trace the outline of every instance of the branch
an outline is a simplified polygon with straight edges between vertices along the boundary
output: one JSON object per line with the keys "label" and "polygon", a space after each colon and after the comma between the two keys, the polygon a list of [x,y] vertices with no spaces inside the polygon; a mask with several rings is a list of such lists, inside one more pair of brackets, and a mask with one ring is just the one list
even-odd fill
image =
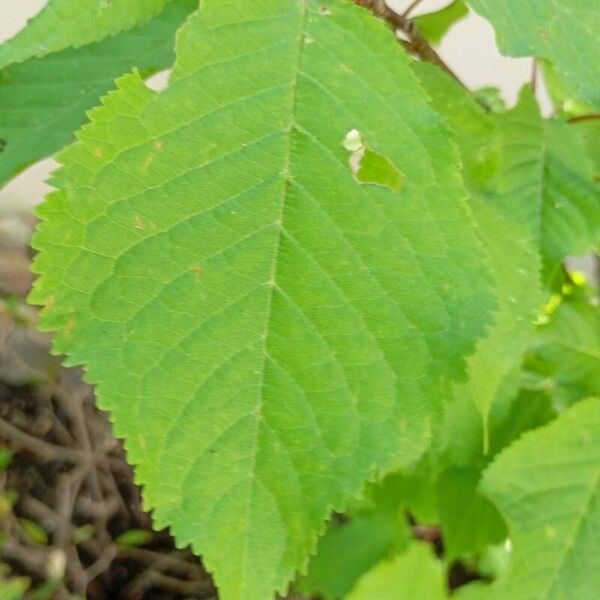
{"label": "branch", "polygon": [[401,15],[392,10],[383,0],[354,0],[355,3],[369,10],[376,16],[386,21],[393,29],[402,31],[409,38],[409,44],[408,49],[424,61],[437,65],[439,67],[459,83],[464,86],[458,77],[441,58],[418,29],[413,21],[407,18],[408,11]]}
{"label": "branch", "polygon": [[413,1],[402,14],[401,16],[404,18],[408,18],[408,17],[417,7],[423,0],[413,0]]}
{"label": "branch", "polygon": [[572,124],[575,123],[583,122],[587,121],[600,120],[600,113],[590,113],[592,114],[587,114],[575,116],[568,119],[567,122]]}
{"label": "branch", "polygon": [[55,445],[29,435],[0,418],[0,436],[8,440],[18,447],[26,450],[38,456],[43,460],[50,461],[60,461],[76,463],[89,462],[89,457],[85,453],[75,449]]}

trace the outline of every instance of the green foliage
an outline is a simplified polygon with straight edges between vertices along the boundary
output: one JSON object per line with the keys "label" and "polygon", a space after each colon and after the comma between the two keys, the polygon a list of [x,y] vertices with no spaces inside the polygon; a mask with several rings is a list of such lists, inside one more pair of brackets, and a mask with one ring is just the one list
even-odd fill
{"label": "green foliage", "polygon": [[390,600],[412,600],[416,598],[425,598],[429,600],[443,600],[446,596],[444,589],[443,572],[441,564],[434,556],[430,548],[422,543],[413,542],[405,553],[398,555],[395,559],[381,563],[361,578],[346,600],[371,600],[376,598]]}
{"label": "green foliage", "polygon": [[112,89],[115,78],[137,67],[144,77],[171,65],[174,61],[173,42],[174,33],[186,17],[197,5],[196,0],[172,0],[160,16],[148,23],[133,30],[78,49],[71,48],[39,58],[33,58],[21,64],[14,64],[0,71],[0,135],[4,141],[0,162],[0,186],[21,170],[36,161],[55,152],[74,139],[73,134],[85,121],[86,112],[95,106],[103,95]]}
{"label": "green foliage", "polygon": [[[55,1],[0,51],[0,184],[30,163],[68,143],[91,106],[76,141],[60,153],[53,191],[39,211],[42,222],[35,238],[37,282],[30,301],[42,305],[41,328],[56,332],[55,350],[84,367],[126,448],[157,528],[170,527],[180,545],[190,544],[213,574],[222,600],[271,600],[288,589],[330,600],[446,598],[459,572],[467,573],[451,597],[486,600],[591,599],[600,585],[593,563],[598,537],[599,407],[600,333],[597,290],[565,266],[565,260],[600,246],[599,131],[595,115],[566,119],[599,102],[600,75],[588,58],[599,12],[585,0],[519,2],[471,0],[470,4],[493,21],[505,52],[541,57],[559,110],[551,119],[542,119],[532,91],[524,89],[515,108],[507,109],[493,89],[471,93],[434,65],[411,59],[383,24],[347,0],[207,0],[197,9],[196,0]],[[459,1],[416,21],[425,38],[437,42],[467,8]],[[159,94],[148,89],[142,78],[175,62],[168,87]],[[115,541],[122,546],[144,545],[149,538],[132,529]],[[21,521],[22,532],[45,544],[45,532]],[[423,40],[410,40],[411,50],[428,58]],[[86,539],[88,525],[73,533]]]}
{"label": "green foliage", "polygon": [[115,539],[115,544],[124,547],[138,547],[149,543],[152,538],[152,533],[146,530],[136,529],[133,529],[126,531],[120,535]]}
{"label": "green foliage", "polygon": [[445,546],[445,556],[448,561],[458,558],[464,554],[483,552],[489,544],[501,542],[506,538],[506,531],[501,518],[493,504],[479,494],[477,490],[480,474],[478,469],[472,468],[460,468],[454,467],[443,472],[438,479],[438,487],[437,494],[439,509],[439,518]]}
{"label": "green foliage", "polygon": [[418,76],[432,95],[435,107],[445,115],[456,134],[463,159],[465,179],[471,192],[470,204],[480,237],[490,257],[499,297],[499,304],[494,323],[484,339],[480,340],[477,352],[469,360],[469,380],[454,389],[455,396],[478,406],[484,422],[482,444],[487,447],[487,424],[489,411],[506,378],[518,364],[533,328],[533,321],[544,303],[539,274],[540,267],[539,244],[541,197],[540,177],[543,147],[541,135],[541,124],[533,98],[525,93],[518,107],[508,113],[488,114],[458,84],[430,65],[419,64],[415,66]]}
{"label": "green foliage", "polygon": [[[446,128],[429,105],[402,52],[380,23],[345,1],[286,3],[273,0],[241,3],[233,14],[221,1],[208,4],[179,32],[177,61],[169,88],[161,94],[151,93],[136,74],[123,78],[79,134],[80,141],[59,157],[65,166],[53,180],[61,187],[40,212],[45,222],[34,243],[41,251],[35,269],[42,274],[31,300],[45,304],[43,327],[61,330],[54,347],[87,368],[89,379],[98,385],[99,404],[112,412],[116,433],[124,438],[158,528],[169,524],[182,545],[190,542],[214,574],[223,598],[268,598],[274,589],[283,590],[294,570],[301,567],[331,509],[342,510],[368,479],[394,466],[415,461],[427,443],[429,408],[440,402],[439,385],[464,373],[463,358],[487,323],[492,302],[483,252],[471,228],[455,154]],[[403,173],[406,183],[400,191],[355,180],[342,142],[351,129],[358,130],[366,144]]]}
{"label": "green foliage", "polygon": [[531,344],[524,366],[528,376],[527,384],[540,392],[545,392],[557,409],[563,409],[586,397],[600,394],[600,318],[598,312],[597,296],[593,295],[590,301],[580,298],[566,299],[561,302],[548,320],[541,323]]}
{"label": "green foliage", "polygon": [[350,591],[359,577],[382,560],[392,556],[407,545],[409,536],[407,523],[398,505],[394,504],[386,507],[378,506],[351,516],[347,522],[331,524],[319,542],[316,554],[309,564],[307,576],[300,581],[298,588],[306,594],[319,593],[325,599],[342,597]]}
{"label": "green foliage", "polygon": [[463,0],[455,0],[443,9],[436,12],[423,15],[414,19],[415,23],[423,35],[430,41],[434,43],[439,43],[449,29],[457,22],[465,17],[468,13],[468,8]]}
{"label": "green foliage", "polygon": [[35,16],[21,32],[0,47],[0,69],[14,63],[19,63],[33,57],[39,57],[71,47],[79,47],[132,28],[148,20],[160,12],[168,0],[101,0],[50,0],[39,14]]}
{"label": "green foliage", "polygon": [[2,445],[0,445],[0,472],[6,470],[9,466],[12,460],[12,453],[9,449]]}
{"label": "green foliage", "polygon": [[534,100],[527,94],[513,112],[497,114],[494,125],[498,131],[501,157],[499,166],[487,189],[483,188],[479,191],[473,182],[472,207],[482,240],[490,256],[498,290],[502,290],[495,320],[486,337],[480,341],[477,351],[469,360],[469,381],[455,389],[456,396],[470,397],[480,410],[484,421],[484,450],[487,449],[487,422],[490,408],[498,395],[505,390],[505,381],[519,362],[533,328],[533,322],[543,303],[540,275],[539,243],[541,190],[538,183],[541,169],[541,157],[542,147]]}
{"label": "green foliage", "polygon": [[587,399],[572,407],[551,424],[527,434],[500,454],[484,474],[481,489],[499,508],[507,520],[514,546],[514,555],[507,574],[494,585],[492,598],[513,600],[575,598],[586,600],[595,598],[600,587],[600,574],[596,568],[598,539],[600,535],[600,399]]}
{"label": "green foliage", "polygon": [[592,174],[593,178],[596,182],[600,181],[600,119],[584,120],[586,119],[571,123],[573,127],[580,135],[586,153],[592,165]]}
{"label": "green foliage", "polygon": [[18,521],[20,529],[25,538],[31,543],[35,545],[47,545],[49,540],[46,531],[37,523],[29,519],[21,518]]}
{"label": "green foliage", "polygon": [[513,56],[534,56],[550,62],[563,82],[574,92],[576,98],[600,108],[600,65],[598,61],[590,60],[590,54],[597,45],[597,36],[600,29],[600,3],[588,0],[532,0],[525,2],[518,0],[467,0],[471,7],[491,21],[496,30],[500,50],[504,53]]}
{"label": "green foliage", "polygon": [[18,578],[14,577],[6,578],[0,573],[0,600],[21,600],[23,597],[29,586],[29,581],[25,578]]}

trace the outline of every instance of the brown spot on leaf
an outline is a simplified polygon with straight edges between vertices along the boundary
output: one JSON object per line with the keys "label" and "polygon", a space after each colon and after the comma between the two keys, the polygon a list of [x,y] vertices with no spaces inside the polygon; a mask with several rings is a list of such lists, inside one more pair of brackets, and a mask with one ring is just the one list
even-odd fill
{"label": "brown spot on leaf", "polygon": [[6,149],[7,143],[6,139],[2,138],[0,138],[0,152],[2,152]]}
{"label": "brown spot on leaf", "polygon": [[96,147],[93,153],[95,157],[100,158],[103,156],[103,152],[101,148],[100,147]]}
{"label": "brown spot on leaf", "polygon": [[73,335],[76,325],[77,322],[75,317],[72,317],[68,322],[64,328],[63,332],[65,337],[68,339],[72,339]]}
{"label": "brown spot on leaf", "polygon": [[154,144],[154,148],[157,150],[162,150],[164,146],[163,142],[160,140],[155,140]]}
{"label": "brown spot on leaf", "polygon": [[325,6],[321,6],[319,9],[320,14],[326,16],[327,16],[331,15],[331,10],[330,8]]}
{"label": "brown spot on leaf", "polygon": [[203,273],[203,268],[200,264],[196,264],[193,269],[195,278],[198,282],[201,278]]}
{"label": "brown spot on leaf", "polygon": [[136,215],[135,218],[134,228],[142,230],[145,229],[145,223],[142,218],[138,215]]}

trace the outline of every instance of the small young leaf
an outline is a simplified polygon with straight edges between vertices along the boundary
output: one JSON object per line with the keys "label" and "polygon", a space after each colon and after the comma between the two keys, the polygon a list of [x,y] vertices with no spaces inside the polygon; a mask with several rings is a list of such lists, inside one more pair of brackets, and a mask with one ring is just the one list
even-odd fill
{"label": "small young leaf", "polygon": [[431,42],[435,44],[439,43],[450,28],[457,22],[467,16],[469,11],[463,0],[455,0],[441,10],[414,18],[414,20],[421,33]]}
{"label": "small young leaf", "polygon": [[38,524],[34,521],[24,518],[19,518],[18,521],[21,531],[30,543],[37,545],[47,545],[49,540],[46,531]]}
{"label": "small young leaf", "polygon": [[131,529],[121,534],[115,539],[115,543],[117,546],[128,547],[139,547],[148,544],[152,539],[153,535],[151,531],[138,529]]}

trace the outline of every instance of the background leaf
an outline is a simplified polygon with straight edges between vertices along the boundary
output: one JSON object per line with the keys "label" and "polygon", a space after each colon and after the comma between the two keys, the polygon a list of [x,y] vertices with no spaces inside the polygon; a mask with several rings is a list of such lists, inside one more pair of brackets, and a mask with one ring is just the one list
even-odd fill
{"label": "background leaf", "polygon": [[[516,109],[505,113],[487,114],[463,88],[433,65],[419,64],[413,67],[431,95],[435,106],[447,119],[454,132],[463,159],[465,178],[470,194],[469,201],[479,235],[490,257],[499,303],[494,322],[485,337],[478,342],[477,352],[469,358],[469,380],[454,389],[455,397],[478,406],[483,422],[482,451],[487,451],[487,430],[490,407],[500,392],[512,393],[503,384],[518,366],[533,330],[533,323],[544,302],[540,279],[540,227],[542,199],[543,145],[543,130],[536,103],[531,94],[525,93]],[[440,428],[447,431],[449,424],[446,419]],[[460,437],[457,442],[463,444],[466,438]]]}
{"label": "background leaf", "polygon": [[74,139],[73,133],[85,122],[86,111],[94,107],[102,96],[114,87],[114,79],[136,67],[144,77],[170,66],[174,60],[174,33],[197,4],[197,0],[172,0],[161,15],[147,24],[97,43],[76,49],[71,48],[40,58],[33,58],[21,64],[11,65],[0,72],[0,138],[4,139],[0,163],[0,187],[19,171],[36,161],[55,152]]}
{"label": "background leaf", "polygon": [[407,545],[409,536],[407,522],[399,505],[387,507],[378,506],[357,515],[352,515],[347,522],[331,524],[319,542],[316,555],[311,559],[306,577],[302,578],[298,589],[307,594],[318,593],[319,597],[325,599],[334,599],[343,597],[352,589],[358,578],[382,560],[392,556]]}
{"label": "background leaf", "polygon": [[464,554],[479,554],[489,545],[501,542],[506,538],[506,530],[502,519],[494,505],[486,498],[482,497],[477,489],[479,483],[480,471],[474,468],[455,468],[447,469],[439,478],[437,484],[437,495],[440,519],[444,543],[444,559],[450,562]]}
{"label": "background leaf", "polygon": [[600,395],[600,318],[597,305],[578,300],[562,302],[551,316],[549,322],[539,326],[525,363],[525,368],[531,375],[535,374],[538,386],[549,394],[555,407],[562,410],[577,401],[592,395]]}
{"label": "background leaf", "polygon": [[544,123],[544,167],[541,245],[544,262],[544,273],[547,280],[556,276],[562,260],[571,255],[582,255],[600,246],[600,220],[597,215],[600,214],[600,186],[598,181],[594,181],[594,172],[583,141],[577,130],[573,126],[557,120],[551,120]]}
{"label": "background leaf", "polygon": [[496,30],[498,45],[503,53],[512,56],[533,56],[550,61],[554,67],[557,74],[574,92],[578,99],[600,107],[600,63],[589,58],[597,47],[597,33],[600,29],[600,3],[584,0],[468,0],[469,4],[479,13],[490,21]]}
{"label": "background leaf", "polygon": [[49,0],[45,7],[14,37],[0,46],[0,70],[12,63],[18,63],[32,57],[39,57],[71,47],[78,47],[130,29],[150,19],[161,12],[168,0],[90,0]]}
{"label": "background leaf", "polygon": [[600,399],[588,399],[577,404],[547,426],[528,433],[500,454],[484,474],[481,489],[497,506],[507,520],[514,547],[514,557],[506,575],[494,585],[494,598],[543,600],[564,598],[593,599],[600,588],[600,574],[595,567],[597,560],[597,541],[600,535],[600,511],[599,492],[600,470]]}
{"label": "background leaf", "polygon": [[360,579],[353,591],[347,596],[345,600],[372,600],[376,598],[382,600],[412,600],[416,598],[425,598],[429,600],[441,600],[446,598],[443,576],[442,565],[435,557],[429,545],[417,542],[413,542],[406,551],[392,560],[383,562],[378,565]]}

